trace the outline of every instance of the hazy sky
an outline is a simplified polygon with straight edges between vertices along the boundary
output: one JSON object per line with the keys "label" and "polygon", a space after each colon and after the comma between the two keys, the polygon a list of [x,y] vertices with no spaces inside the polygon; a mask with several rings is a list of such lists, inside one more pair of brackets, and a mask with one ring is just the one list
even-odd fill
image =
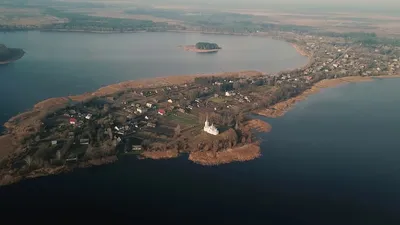
{"label": "hazy sky", "polygon": [[245,4],[250,5],[253,3],[265,5],[272,4],[276,5],[280,4],[311,5],[309,4],[324,5],[336,5],[341,6],[348,5],[355,6],[359,5],[360,7],[369,6],[380,6],[385,7],[400,6],[400,0],[211,0],[213,1],[207,0],[148,0],[151,1],[156,1],[160,3],[164,2],[166,5],[168,2],[195,3],[208,3],[212,2],[215,3],[238,4],[242,5]]}

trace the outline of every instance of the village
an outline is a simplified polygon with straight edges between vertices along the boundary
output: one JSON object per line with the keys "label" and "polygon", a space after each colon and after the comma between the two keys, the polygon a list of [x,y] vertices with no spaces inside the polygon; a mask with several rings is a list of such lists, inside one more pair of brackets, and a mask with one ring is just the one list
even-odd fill
{"label": "village", "polygon": [[[200,145],[206,143],[210,136],[222,136],[219,134],[232,129],[237,131],[228,145],[232,147],[240,143],[249,143],[253,141],[250,134],[240,130],[247,119],[243,116],[244,110],[251,110],[254,106],[252,99],[261,99],[263,91],[270,89],[266,86],[262,86],[268,81],[264,76],[250,78],[198,78],[195,83],[179,86],[169,86],[161,88],[127,90],[102,98],[96,98],[84,103],[79,102],[75,103],[71,102],[69,106],[50,115],[43,122],[42,129],[30,143],[30,147],[37,157],[57,163],[76,161],[80,158],[95,158],[120,153],[139,153],[143,151],[164,151],[172,149],[182,152],[190,152],[197,148],[194,144]],[[215,148],[217,152],[226,148],[219,143]],[[207,135],[202,144],[201,135]],[[238,137],[244,137],[243,141],[238,141]]]}

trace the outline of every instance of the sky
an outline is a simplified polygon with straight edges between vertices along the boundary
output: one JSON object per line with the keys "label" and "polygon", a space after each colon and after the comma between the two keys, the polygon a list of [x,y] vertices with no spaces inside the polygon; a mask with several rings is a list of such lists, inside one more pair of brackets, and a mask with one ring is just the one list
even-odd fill
{"label": "sky", "polygon": [[148,0],[151,1],[156,1],[162,3],[168,4],[168,2],[195,3],[222,3],[231,4],[250,5],[254,4],[261,5],[267,5],[271,4],[275,5],[282,4],[280,5],[286,4],[285,5],[289,4],[298,5],[328,5],[351,6],[358,6],[362,7],[369,6],[378,6],[387,7],[400,6],[400,0],[211,0],[213,1],[207,0]]}

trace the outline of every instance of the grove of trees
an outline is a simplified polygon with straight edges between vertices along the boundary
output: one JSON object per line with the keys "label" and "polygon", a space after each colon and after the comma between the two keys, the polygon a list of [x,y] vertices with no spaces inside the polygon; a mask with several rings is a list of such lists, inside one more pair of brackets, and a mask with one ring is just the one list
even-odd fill
{"label": "grove of trees", "polygon": [[196,45],[197,50],[198,49],[209,50],[220,49],[220,47],[215,43],[202,42],[198,42]]}

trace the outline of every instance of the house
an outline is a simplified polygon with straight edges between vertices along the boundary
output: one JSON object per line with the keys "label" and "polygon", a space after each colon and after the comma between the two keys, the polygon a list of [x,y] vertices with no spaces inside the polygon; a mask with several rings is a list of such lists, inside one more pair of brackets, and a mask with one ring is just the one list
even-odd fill
{"label": "house", "polygon": [[230,95],[231,97],[231,93],[229,92],[225,92],[225,96],[229,97]]}
{"label": "house", "polygon": [[158,114],[162,116],[166,114],[164,113],[166,113],[164,109],[159,109],[158,112]]}
{"label": "house", "polygon": [[168,99],[168,103],[173,103],[172,99]]}
{"label": "house", "polygon": [[89,143],[89,139],[80,139],[80,144],[83,145],[88,145]]}
{"label": "house", "polygon": [[310,76],[304,76],[304,77],[307,81],[311,81],[312,79],[312,77]]}
{"label": "house", "polygon": [[77,123],[77,119],[73,118],[71,118],[70,117],[69,122],[71,125],[76,125]]}
{"label": "house", "polygon": [[137,108],[137,110],[136,111],[141,114],[145,112],[147,112],[147,110],[142,108]]}
{"label": "house", "polygon": [[214,135],[218,135],[219,133],[218,129],[212,124],[210,125],[209,126],[208,117],[205,122],[205,124],[203,130],[208,133]]}
{"label": "house", "polygon": [[52,146],[57,145],[58,141],[57,143],[57,140],[53,140],[52,142],[51,140],[51,145],[54,145]]}
{"label": "house", "polygon": [[142,146],[140,145],[132,145],[132,151],[141,151],[142,150]]}
{"label": "house", "polygon": [[148,108],[152,108],[152,104],[150,103],[146,103],[146,105]]}
{"label": "house", "polygon": [[147,122],[147,127],[154,128],[156,127],[156,124],[149,122],[148,124]]}
{"label": "house", "polygon": [[93,114],[88,114],[84,117],[89,120],[90,118],[91,120],[92,115]]}

